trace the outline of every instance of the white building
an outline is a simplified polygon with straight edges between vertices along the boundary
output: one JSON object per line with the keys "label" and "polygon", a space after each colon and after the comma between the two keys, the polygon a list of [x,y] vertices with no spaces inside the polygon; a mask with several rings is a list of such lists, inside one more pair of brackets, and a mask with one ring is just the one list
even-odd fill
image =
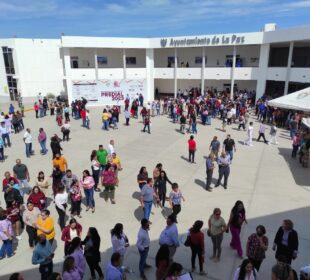
{"label": "white building", "polygon": [[263,30],[259,32],[160,38],[115,38],[62,36],[61,40],[39,39],[10,39],[0,40],[3,54],[0,58],[0,99],[14,99],[19,92],[24,99],[34,99],[40,92],[43,96],[49,93],[57,95],[63,92],[67,93],[70,100],[83,96],[95,104],[111,104],[119,102],[128,94],[133,96],[137,93],[142,93],[148,101],[154,99],[155,91],[163,95],[175,95],[179,89],[183,90],[194,88],[201,88],[205,91],[211,88],[231,90],[232,86],[238,89],[256,90],[258,98],[265,93],[276,96],[286,94],[310,86],[310,26],[278,30],[275,24],[266,24]]}

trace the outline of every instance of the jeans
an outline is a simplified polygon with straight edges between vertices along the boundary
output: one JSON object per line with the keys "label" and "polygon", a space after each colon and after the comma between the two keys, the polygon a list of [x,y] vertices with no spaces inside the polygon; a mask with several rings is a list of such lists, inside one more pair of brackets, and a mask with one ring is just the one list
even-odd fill
{"label": "jeans", "polygon": [[70,121],[69,112],[65,112],[64,116],[65,114],[65,119],[66,121]]}
{"label": "jeans", "polygon": [[143,251],[139,250],[140,258],[139,264],[139,268],[140,276],[144,276],[144,270],[146,263],[147,258],[149,250],[149,247],[146,248],[145,247]]}
{"label": "jeans", "polygon": [[194,163],[195,153],[195,151],[189,150],[189,162],[190,162]]}
{"label": "jeans", "polygon": [[29,157],[31,156],[32,152],[32,143],[27,143],[25,144],[26,146],[26,156]]}
{"label": "jeans", "polygon": [[144,127],[143,132],[145,132],[146,128],[148,129],[148,133],[150,133],[150,125],[149,124],[145,124]]}
{"label": "jeans", "polygon": [[293,145],[292,156],[294,158],[296,158],[299,146],[300,145]]}
{"label": "jeans", "polygon": [[41,280],[45,280],[48,279],[53,272],[53,263],[52,261],[46,264],[40,264],[39,271],[41,274]]}
{"label": "jeans", "polygon": [[192,124],[192,133],[197,134],[197,127],[196,129],[197,125],[194,121]]}
{"label": "jeans", "polygon": [[27,225],[26,227],[26,231],[28,235],[29,246],[32,247],[34,247],[36,242],[37,234],[37,230],[33,227]]}
{"label": "jeans", "polygon": [[103,129],[108,130],[109,130],[109,120],[105,120],[104,122],[103,120]]}
{"label": "jeans", "polygon": [[80,215],[81,207],[81,201],[71,201],[71,214],[77,214],[78,216]]}
{"label": "jeans", "polygon": [[191,260],[192,267],[193,269],[195,268],[195,264],[196,256],[198,255],[199,264],[200,272],[204,271],[203,270],[203,256],[202,258],[203,252],[202,247],[198,245],[192,245],[191,248],[192,253]]}
{"label": "jeans", "polygon": [[42,109],[39,110],[40,116],[40,118],[44,117],[44,110]]}
{"label": "jeans", "polygon": [[29,184],[28,185],[28,180],[26,179],[21,179],[23,180],[18,179],[18,183],[20,191],[22,196],[26,193],[29,193],[31,190],[31,188]]}
{"label": "jeans", "polygon": [[173,204],[173,209],[172,207],[173,213],[173,214],[175,217],[177,223],[177,216],[181,211],[181,205],[179,204]]}
{"label": "jeans", "polygon": [[219,177],[217,183],[217,185],[220,185],[221,183],[221,181],[224,175],[224,187],[227,186],[227,183],[230,172],[230,167],[228,166],[219,166]]}
{"label": "jeans", "polygon": [[112,120],[113,129],[114,129],[118,128],[117,123],[117,121],[116,117],[113,117]]}
{"label": "jeans", "polygon": [[10,138],[8,133],[4,133],[3,135],[2,133],[2,139],[4,143],[5,148],[7,146],[11,147],[9,146],[11,146]]}
{"label": "jeans", "polygon": [[210,187],[212,180],[213,170],[207,170],[207,172],[205,173],[207,173],[206,188],[206,189],[210,188]]}
{"label": "jeans", "polygon": [[215,257],[220,258],[221,256],[221,246],[223,238],[223,234],[217,234],[219,235],[215,235],[213,236],[212,234],[211,238],[213,246],[213,257]]}
{"label": "jeans", "polygon": [[61,230],[63,230],[65,226],[65,222],[66,212],[59,208],[58,207],[56,204],[56,209],[58,213],[59,217],[59,223]]}
{"label": "jeans", "polygon": [[90,120],[88,119],[86,119],[86,124],[85,122],[86,128],[90,129]]}
{"label": "jeans", "polygon": [[40,142],[41,148],[41,152],[42,154],[46,154],[47,151],[46,146],[46,140],[44,140]]}
{"label": "jeans", "polygon": [[296,133],[296,129],[290,129],[290,136],[293,141],[293,137],[294,137]]}
{"label": "jeans", "polygon": [[152,201],[147,201],[149,202],[144,201],[144,210],[143,208],[144,214],[144,218],[148,220],[149,220],[151,212],[152,206]]}
{"label": "jeans", "polygon": [[0,147],[0,160],[4,160],[4,148],[2,147]]}
{"label": "jeans", "polygon": [[231,161],[233,160],[233,150],[229,151],[226,150],[226,153],[229,154],[230,158],[230,162]]}
{"label": "jeans", "polygon": [[82,126],[85,127],[86,127],[86,118],[83,118],[82,121]]}
{"label": "jeans", "polygon": [[99,261],[93,257],[89,256],[86,256],[86,261],[90,269],[92,278],[95,279],[96,279],[95,270],[96,270],[99,276],[103,278],[103,274],[101,269],[99,265]]}
{"label": "jeans", "polygon": [[6,256],[11,257],[13,252],[12,251],[12,240],[6,239],[8,240],[3,240],[3,242],[0,252],[0,257],[2,258]]}
{"label": "jeans", "polygon": [[97,189],[99,181],[100,169],[96,170],[93,169],[92,172],[92,177],[93,177],[95,182],[94,189]]}
{"label": "jeans", "polygon": [[93,208],[95,207],[94,194],[94,189],[92,188],[90,189],[84,189],[85,196],[86,200],[86,206],[89,207]]}

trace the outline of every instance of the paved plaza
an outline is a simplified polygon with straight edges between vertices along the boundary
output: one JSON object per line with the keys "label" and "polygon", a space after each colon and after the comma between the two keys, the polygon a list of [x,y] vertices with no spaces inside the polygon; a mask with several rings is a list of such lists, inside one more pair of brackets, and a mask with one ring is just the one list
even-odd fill
{"label": "paved plaza", "polygon": [[[131,119],[129,127],[124,126],[124,115],[120,116],[119,129],[106,132],[101,129],[101,108],[91,108],[91,129],[87,130],[81,127],[81,120],[71,120],[71,140],[61,144],[70,169],[80,178],[84,169],[90,169],[90,152],[102,144],[106,147],[110,139],[115,139],[116,153],[120,156],[123,169],[119,174],[119,186],[116,191],[116,204],[106,203],[99,193],[95,193],[96,213],[85,212],[85,205],[82,206],[82,219],[77,219],[83,225],[83,238],[90,226],[96,227],[101,237],[102,266],[104,270],[111,255],[110,231],[117,222],[123,223],[125,234],[129,237],[130,246],[126,254],[124,264],[132,267],[133,273],[128,275],[128,279],[139,279],[138,262],[139,256],[135,243],[143,212],[139,200],[140,195],[136,177],[141,166],[146,166],[150,176],[157,163],[161,162],[170,180],[178,183],[186,200],[182,205],[182,210],[178,217],[178,227],[181,240],[185,240],[184,236],[195,220],[200,219],[204,221],[206,252],[205,270],[209,273],[206,278],[193,273],[194,279],[230,280],[233,272],[241,262],[236,253],[229,246],[231,234],[224,234],[222,261],[216,264],[209,260],[212,248],[211,240],[206,234],[207,221],[215,207],[221,208],[223,217],[228,221],[230,211],[236,200],[242,200],[245,205],[248,224],[243,226],[241,234],[244,251],[247,237],[254,232],[257,225],[261,224],[266,227],[269,244],[266,259],[263,263],[259,275],[262,280],[271,279],[271,268],[275,262],[274,253],[271,248],[275,234],[283,219],[292,219],[299,236],[299,255],[292,265],[298,271],[300,267],[310,263],[310,226],[309,222],[310,210],[309,202],[310,192],[310,169],[303,169],[296,159],[291,159],[291,141],[287,130],[278,129],[278,146],[255,142],[253,147],[244,146],[245,132],[236,130],[237,125],[231,125],[225,133],[220,130],[221,124],[220,120],[214,120],[211,126],[198,126],[196,164],[187,163],[187,146],[188,134],[183,135],[178,132],[179,124],[173,124],[167,116],[152,117],[151,135],[141,132],[142,122]],[[39,154],[40,147],[36,140],[39,128],[43,127],[49,137],[56,133],[61,134],[53,115],[36,120],[34,112],[27,112],[24,119],[25,127],[31,128],[34,141],[35,156],[26,159],[23,139],[23,133],[11,136],[13,147],[5,149],[6,161],[0,164],[1,176],[6,170],[11,171],[18,157],[29,167],[32,186],[39,171],[43,170],[48,177],[52,171],[52,154],[49,147],[48,155],[43,156]],[[236,143],[237,151],[234,156],[227,191],[221,186],[208,193],[204,188],[206,175],[205,163],[211,138],[216,135],[222,143],[229,132]],[[31,264],[32,251],[28,246],[26,231],[21,234],[23,239],[18,243],[15,257],[1,260],[0,279],[8,279],[8,275],[17,271],[21,271],[26,279],[39,279],[38,267]],[[159,246],[158,242],[159,234],[165,226],[165,218],[161,208],[153,208],[152,223],[150,231],[151,244],[148,262],[154,267],[146,272],[147,279],[155,279],[155,256]],[[54,270],[60,272],[62,268],[64,243],[60,240],[61,233],[58,223],[56,229],[57,248],[55,253]],[[182,245],[178,249],[174,260],[181,263],[186,271],[190,271],[190,249]],[[58,216],[53,203],[49,207],[52,217],[56,220]],[[254,120],[254,137],[258,135],[258,122]],[[218,175],[216,167],[212,187]],[[3,195],[1,195],[1,207],[5,206]],[[87,266],[87,276],[83,279],[89,279],[89,270]]]}

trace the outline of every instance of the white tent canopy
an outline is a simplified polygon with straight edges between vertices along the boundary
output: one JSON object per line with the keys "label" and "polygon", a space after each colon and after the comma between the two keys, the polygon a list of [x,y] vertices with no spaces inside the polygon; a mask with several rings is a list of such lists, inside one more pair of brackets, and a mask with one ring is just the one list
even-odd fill
{"label": "white tent canopy", "polygon": [[302,111],[310,112],[310,87],[304,89],[272,100],[268,101],[268,105],[270,106],[288,109]]}

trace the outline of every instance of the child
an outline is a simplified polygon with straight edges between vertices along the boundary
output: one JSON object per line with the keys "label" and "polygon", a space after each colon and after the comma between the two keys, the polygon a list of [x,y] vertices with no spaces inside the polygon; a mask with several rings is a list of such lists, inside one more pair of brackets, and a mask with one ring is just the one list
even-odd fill
{"label": "child", "polygon": [[173,211],[173,215],[175,216],[176,222],[177,224],[177,216],[181,211],[181,200],[185,201],[185,200],[177,183],[173,183],[172,186],[172,190],[170,193],[169,197],[170,207],[171,207]]}
{"label": "child", "polygon": [[83,217],[80,215],[81,207],[81,202],[82,196],[81,189],[79,185],[79,181],[73,181],[69,189],[70,196],[72,205],[71,210],[71,216],[78,215],[79,218]]}

